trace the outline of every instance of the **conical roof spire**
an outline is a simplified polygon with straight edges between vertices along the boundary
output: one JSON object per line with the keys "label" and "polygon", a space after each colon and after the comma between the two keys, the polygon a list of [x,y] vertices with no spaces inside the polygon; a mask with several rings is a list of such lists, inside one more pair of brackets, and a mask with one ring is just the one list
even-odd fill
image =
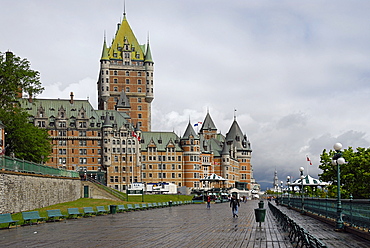
{"label": "conical roof spire", "polygon": [[109,60],[108,48],[107,47],[106,42],[106,38],[104,34],[104,40],[102,52],[101,60]]}
{"label": "conical roof spire", "polygon": [[188,139],[190,137],[188,136],[193,136],[195,138],[199,138],[198,135],[197,135],[189,121],[188,125],[184,134],[182,138],[184,139]]}
{"label": "conical roof spire", "polygon": [[148,39],[146,48],[145,61],[143,62],[153,62],[150,48],[149,41],[149,36]]}

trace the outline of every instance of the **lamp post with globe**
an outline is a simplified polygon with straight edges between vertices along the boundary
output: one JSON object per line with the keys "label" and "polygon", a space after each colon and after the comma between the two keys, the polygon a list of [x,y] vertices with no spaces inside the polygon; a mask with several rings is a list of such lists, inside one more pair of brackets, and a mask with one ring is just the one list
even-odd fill
{"label": "lamp post with globe", "polygon": [[341,148],[342,150],[342,144],[340,143],[335,143],[333,147],[336,152],[332,159],[332,164],[337,166],[337,212],[336,229],[334,230],[343,230],[344,228],[344,224],[342,218],[342,212],[341,199],[340,180],[340,165],[344,164],[346,162],[342,155]]}
{"label": "lamp post with globe", "polygon": [[300,167],[299,169],[300,171],[301,187],[301,213],[303,214],[305,213],[304,206],[304,179],[305,178],[303,173],[304,169],[304,167]]}
{"label": "lamp post with globe", "polygon": [[287,186],[288,200],[288,208],[290,208],[291,207],[290,202],[290,176],[287,176],[287,184],[286,182]]}

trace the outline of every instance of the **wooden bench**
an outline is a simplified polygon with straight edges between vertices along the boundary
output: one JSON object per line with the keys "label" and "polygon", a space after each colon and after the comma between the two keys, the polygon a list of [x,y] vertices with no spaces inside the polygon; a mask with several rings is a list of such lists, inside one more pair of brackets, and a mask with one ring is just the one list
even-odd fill
{"label": "wooden bench", "polygon": [[55,223],[55,221],[58,217],[58,221],[61,217],[61,219],[66,219],[66,216],[62,214],[60,209],[56,209],[52,210],[47,210],[48,220],[53,220]]}
{"label": "wooden bench", "polygon": [[124,205],[117,205],[117,212],[123,212],[127,210]]}
{"label": "wooden bench", "polygon": [[0,224],[8,224],[8,228],[10,228],[10,225],[15,225],[17,228],[16,222],[17,224],[18,220],[13,220],[11,215],[10,213],[6,213],[4,214],[0,214]]}
{"label": "wooden bench", "polygon": [[36,220],[36,224],[37,223],[40,221],[44,221],[45,219],[45,217],[42,217],[40,216],[38,211],[32,211],[30,212],[22,212],[22,217],[24,221],[24,224],[27,224],[28,223],[32,225],[32,220]]}
{"label": "wooden bench", "polygon": [[78,217],[79,216],[83,216],[83,213],[79,212],[79,209],[77,208],[69,208],[67,209],[68,213],[68,218],[72,217],[73,219],[74,215],[77,219]]}
{"label": "wooden bench", "polygon": [[97,206],[96,208],[97,210],[97,212],[98,216],[100,214],[105,214],[109,212],[110,211],[106,210],[104,206]]}
{"label": "wooden bench", "polygon": [[92,207],[83,207],[84,216],[90,216],[98,214],[93,210],[93,209]]}

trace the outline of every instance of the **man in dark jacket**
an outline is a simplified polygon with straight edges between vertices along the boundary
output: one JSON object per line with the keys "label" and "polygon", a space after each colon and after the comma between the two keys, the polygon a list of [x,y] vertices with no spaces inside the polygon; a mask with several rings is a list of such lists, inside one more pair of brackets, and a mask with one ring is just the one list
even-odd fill
{"label": "man in dark jacket", "polygon": [[239,201],[234,195],[231,199],[230,204],[231,209],[232,207],[233,218],[238,217],[238,208],[240,205]]}

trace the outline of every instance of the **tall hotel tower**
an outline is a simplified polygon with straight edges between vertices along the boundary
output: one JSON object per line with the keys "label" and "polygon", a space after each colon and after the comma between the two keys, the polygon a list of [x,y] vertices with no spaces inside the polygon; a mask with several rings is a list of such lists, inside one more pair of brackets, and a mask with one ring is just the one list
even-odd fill
{"label": "tall hotel tower", "polygon": [[117,31],[110,47],[108,48],[104,37],[103,49],[100,64],[100,75],[97,83],[98,93],[98,110],[116,110],[127,114],[128,121],[136,127],[143,131],[151,131],[151,103],[154,99],[153,88],[153,63],[149,43],[142,45],[139,44],[126,18],[125,12],[121,23],[117,25]]}

